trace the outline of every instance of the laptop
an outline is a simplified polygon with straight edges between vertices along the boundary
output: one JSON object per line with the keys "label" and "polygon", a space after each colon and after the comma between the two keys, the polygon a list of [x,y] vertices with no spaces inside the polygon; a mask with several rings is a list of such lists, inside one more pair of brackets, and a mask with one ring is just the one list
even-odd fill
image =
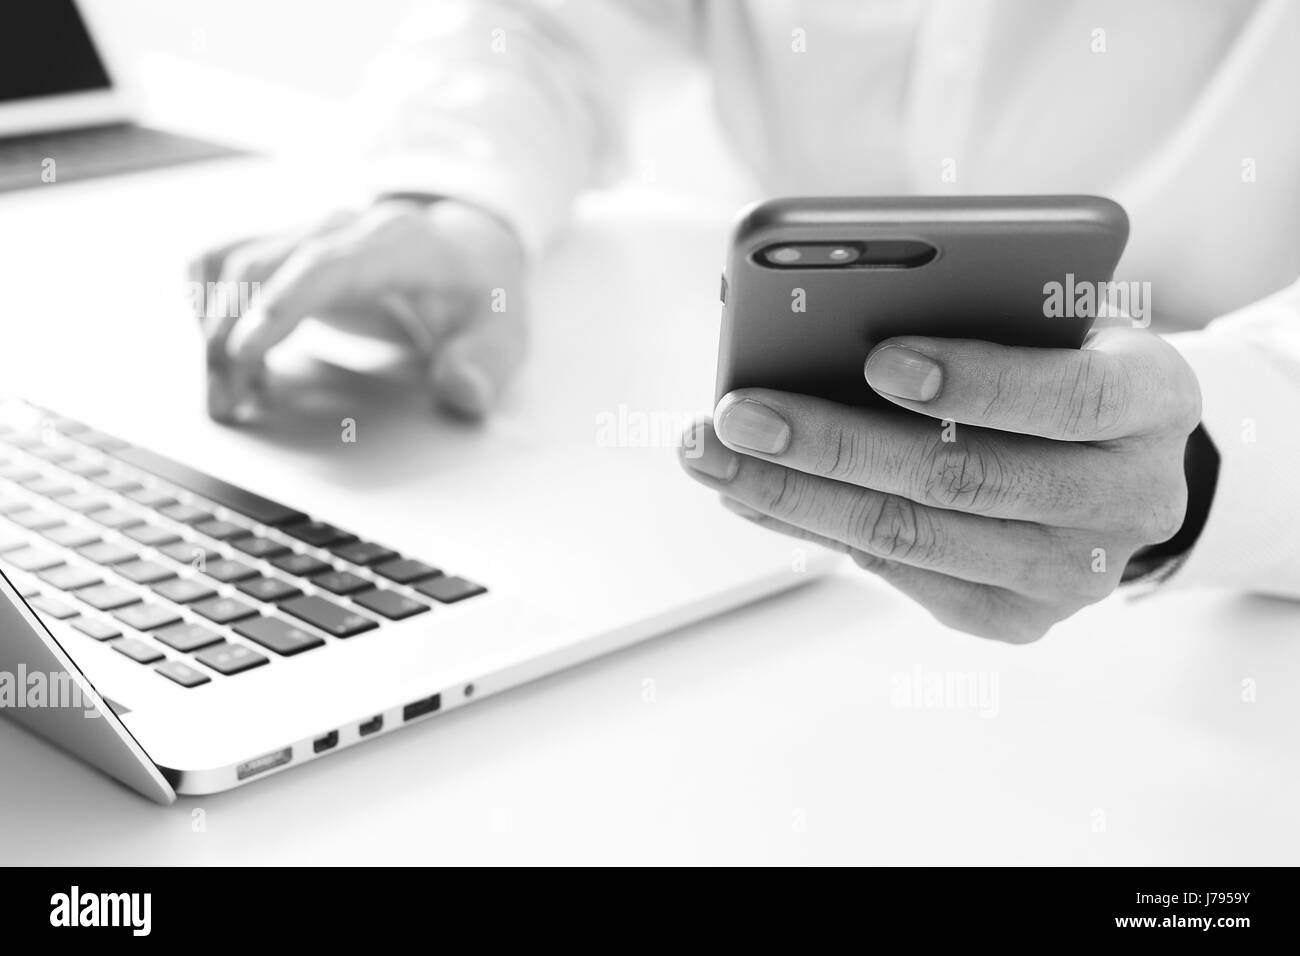
{"label": "laptop", "polygon": [[[662,487],[622,521],[598,509],[582,515],[584,490],[537,519],[530,543],[503,544],[523,566],[500,583],[482,569],[458,565],[456,554],[474,552],[448,537],[415,551],[366,535],[366,503],[340,490],[339,512],[351,514],[350,524],[254,492],[83,423],[17,399],[0,402],[0,711],[155,801],[226,790],[314,760],[707,616],[810,581],[833,566],[834,555],[792,549],[789,542],[738,522],[675,470],[672,451],[610,476],[617,485],[641,472],[636,494]],[[467,486],[462,493],[467,505],[478,505],[484,533],[500,533],[483,497]],[[410,540],[426,538],[420,516],[412,515]],[[680,562],[645,558],[681,550]]]}
{"label": "laptop", "polygon": [[240,154],[238,150],[216,143],[151,128],[134,122],[131,101],[83,7],[73,0],[42,0],[38,3],[9,3],[0,8],[0,192],[75,181]]}
{"label": "laptop", "polygon": [[[69,259],[26,263],[24,286],[12,290],[11,312],[47,316],[9,343],[42,371],[22,380],[40,401],[0,400],[0,713],[159,803],[259,782],[619,649],[814,580],[840,557],[743,523],[681,472],[673,446],[693,409],[708,408],[717,333],[714,266],[723,224],[690,230],[643,222],[634,230],[596,217],[585,240],[570,241],[537,277],[531,360],[497,416],[475,428],[440,419],[405,385],[341,367],[361,353],[353,342],[335,349],[335,362],[308,361],[291,348],[280,374],[320,373],[273,397],[271,415],[256,429],[222,429],[203,416],[189,314],[169,312],[165,298],[137,300],[121,312],[94,307],[94,279],[83,275],[84,294],[64,296]],[[141,287],[181,280],[175,245],[198,217],[192,205],[145,196],[224,195],[217,181],[229,175],[248,188],[237,163],[193,166],[194,183],[163,180],[84,189],[75,210],[92,249],[134,210],[141,226],[128,245]],[[5,211],[12,226],[34,237],[60,220],[28,198]],[[440,734],[435,725],[405,736],[408,760],[428,760]],[[342,421],[357,423],[356,444],[339,437]],[[622,301],[618,323],[607,322],[611,294]],[[682,272],[682,283],[661,281],[660,266]],[[74,341],[74,371],[57,358]],[[636,296],[621,293],[626,281],[641,284]]]}

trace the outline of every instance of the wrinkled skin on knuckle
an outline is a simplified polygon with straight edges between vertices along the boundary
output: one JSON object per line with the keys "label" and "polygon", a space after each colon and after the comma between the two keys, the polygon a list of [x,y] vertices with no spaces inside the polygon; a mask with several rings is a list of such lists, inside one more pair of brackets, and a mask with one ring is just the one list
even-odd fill
{"label": "wrinkled skin on knuckle", "polygon": [[819,450],[815,465],[816,472],[836,480],[852,482],[866,472],[869,459],[870,438],[863,429],[832,421],[822,423],[816,430],[816,444]]}
{"label": "wrinkled skin on knuckle", "polygon": [[997,506],[1009,492],[1010,474],[1002,455],[994,443],[972,438],[957,442],[945,442],[936,436],[926,447],[916,469],[915,486],[919,488],[925,502],[944,509],[968,511],[977,514],[987,513]]}
{"label": "wrinkled skin on knuckle", "polygon": [[857,540],[863,543],[864,549],[886,558],[907,561],[928,557],[932,549],[933,532],[917,507],[905,498],[893,495],[862,496],[850,523]]}
{"label": "wrinkled skin on knuckle", "polygon": [[777,467],[773,469],[767,474],[762,482],[759,494],[759,509],[775,518],[792,523],[798,523],[791,520],[801,513],[805,505],[808,492],[808,484],[798,473],[790,469]]}

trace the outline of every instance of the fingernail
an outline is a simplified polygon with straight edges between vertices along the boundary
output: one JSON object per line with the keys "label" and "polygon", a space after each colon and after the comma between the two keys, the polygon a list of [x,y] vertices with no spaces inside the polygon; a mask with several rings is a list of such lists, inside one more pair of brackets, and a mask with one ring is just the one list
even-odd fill
{"label": "fingernail", "polygon": [[720,442],[713,429],[707,422],[695,423],[690,445],[684,444],[684,449],[689,448],[689,454],[684,450],[682,460],[691,469],[720,481],[729,481],[734,478],[739,468],[740,462],[739,456]]}
{"label": "fingernail", "polygon": [[791,434],[790,427],[782,417],[766,406],[750,398],[724,403],[718,414],[717,430],[720,436],[729,443],[750,450],[765,454],[780,454],[788,447]]}
{"label": "fingernail", "polygon": [[888,345],[878,349],[868,357],[864,370],[865,378],[873,388],[890,396],[920,402],[930,401],[938,395],[942,382],[942,369],[936,362],[921,353],[899,346]]}
{"label": "fingernail", "polygon": [[472,417],[480,417],[490,411],[495,399],[495,389],[491,379],[479,366],[466,362],[441,364],[437,367],[432,384],[440,402],[458,413]]}

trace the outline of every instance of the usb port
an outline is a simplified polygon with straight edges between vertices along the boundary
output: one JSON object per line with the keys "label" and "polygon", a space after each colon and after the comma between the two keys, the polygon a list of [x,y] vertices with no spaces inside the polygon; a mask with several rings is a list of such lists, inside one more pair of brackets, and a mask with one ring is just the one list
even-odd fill
{"label": "usb port", "polygon": [[238,765],[237,770],[237,780],[244,780],[250,777],[287,764],[292,758],[292,747],[270,753]]}
{"label": "usb port", "polygon": [[377,715],[369,720],[360,724],[358,728],[360,736],[364,737],[372,734],[382,729],[384,721],[382,715]]}
{"label": "usb port", "polygon": [[313,751],[318,754],[334,748],[338,743],[339,737],[338,730],[329,733],[313,742]]}
{"label": "usb port", "polygon": [[440,694],[435,694],[430,697],[412,702],[404,707],[403,716],[404,721],[410,721],[419,717],[438,711],[440,707]]}

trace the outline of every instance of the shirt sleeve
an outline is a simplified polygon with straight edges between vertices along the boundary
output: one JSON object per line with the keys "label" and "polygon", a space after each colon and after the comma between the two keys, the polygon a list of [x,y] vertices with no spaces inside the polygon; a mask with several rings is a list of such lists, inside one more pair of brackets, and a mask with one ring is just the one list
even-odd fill
{"label": "shirt sleeve", "polygon": [[1300,599],[1300,509],[1296,490],[1300,469],[1300,283],[1212,323],[1203,330],[1168,337],[1198,374],[1203,399],[1203,424],[1220,457],[1217,487],[1206,523],[1191,550],[1162,578],[1165,586],[1216,586]]}
{"label": "shirt sleeve", "polygon": [[567,216],[574,198],[584,188],[612,180],[623,166],[622,129],[634,84],[669,55],[688,51],[697,20],[691,0],[555,0],[545,3],[516,0],[436,0],[408,23],[398,46],[379,63],[357,99],[363,133],[363,179],[372,194],[425,194],[452,197],[476,204],[514,226],[529,254],[537,255]]}

